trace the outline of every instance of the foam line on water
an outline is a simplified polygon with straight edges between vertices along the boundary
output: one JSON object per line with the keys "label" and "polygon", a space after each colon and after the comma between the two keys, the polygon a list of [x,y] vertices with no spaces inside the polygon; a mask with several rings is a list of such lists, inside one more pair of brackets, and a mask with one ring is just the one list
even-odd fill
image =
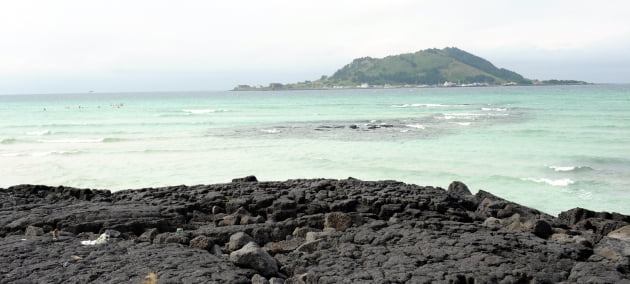
{"label": "foam line on water", "polygon": [[575,183],[576,182],[568,178],[557,179],[539,178],[523,178],[522,180],[526,181],[530,181],[538,183],[545,183],[554,186],[567,186]]}
{"label": "foam line on water", "polygon": [[222,112],[227,112],[227,110],[223,109],[183,109],[182,111],[186,113],[195,114],[204,114]]}

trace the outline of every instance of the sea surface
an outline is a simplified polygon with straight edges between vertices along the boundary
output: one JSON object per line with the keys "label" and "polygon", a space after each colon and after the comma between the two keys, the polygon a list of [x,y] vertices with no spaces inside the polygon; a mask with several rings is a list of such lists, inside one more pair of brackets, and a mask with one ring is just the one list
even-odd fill
{"label": "sea surface", "polygon": [[188,185],[230,182],[232,178],[254,175],[265,181],[305,178],[356,178],[366,180],[398,180],[414,184],[447,187],[451,181],[458,180],[467,184],[474,193],[481,189],[554,215],[563,210],[578,207],[630,214],[630,85],[589,85],[585,86],[557,86],[338,90],[243,92],[89,93],[81,94],[0,95],[0,188],[27,183],[119,190],[184,184]]}

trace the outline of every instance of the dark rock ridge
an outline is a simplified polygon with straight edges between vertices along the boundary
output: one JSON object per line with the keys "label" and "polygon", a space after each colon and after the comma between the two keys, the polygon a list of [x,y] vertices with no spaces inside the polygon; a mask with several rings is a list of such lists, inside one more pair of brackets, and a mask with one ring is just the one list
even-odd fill
{"label": "dark rock ridge", "polygon": [[[0,283],[139,283],[151,272],[157,273],[158,283],[497,283],[630,283],[630,216],[578,208],[563,212],[557,217],[505,200],[481,190],[473,196],[462,182],[453,182],[447,190],[388,181],[332,180],[321,179],[262,182],[251,176],[225,184],[150,188],[115,192],[75,188],[22,185],[0,190]],[[102,244],[82,245],[81,241],[97,239],[101,235]],[[60,229],[54,241],[51,233],[55,228]]]}

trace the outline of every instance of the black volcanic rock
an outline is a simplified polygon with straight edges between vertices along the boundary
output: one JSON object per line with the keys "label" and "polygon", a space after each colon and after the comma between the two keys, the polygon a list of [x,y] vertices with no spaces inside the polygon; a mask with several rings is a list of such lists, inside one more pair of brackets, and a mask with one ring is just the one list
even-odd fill
{"label": "black volcanic rock", "polygon": [[[225,184],[152,188],[114,192],[74,188],[22,185],[0,190],[0,283],[140,283],[150,271],[158,274],[158,283],[249,283],[254,279],[259,282],[288,283],[417,283],[434,282],[467,283],[543,283],[566,282],[616,283],[630,280],[630,241],[626,238],[630,216],[577,208],[561,213],[558,218],[509,201],[481,190],[473,196],[464,183],[454,182],[447,191],[441,188],[416,186],[394,181],[326,180],[290,180],[283,182],[259,182],[253,176]],[[251,253],[235,252],[242,247],[228,245],[231,236],[249,236]],[[81,241],[96,238],[105,233],[110,239],[104,244],[82,245]],[[53,241],[50,231],[60,229],[58,240]]]}

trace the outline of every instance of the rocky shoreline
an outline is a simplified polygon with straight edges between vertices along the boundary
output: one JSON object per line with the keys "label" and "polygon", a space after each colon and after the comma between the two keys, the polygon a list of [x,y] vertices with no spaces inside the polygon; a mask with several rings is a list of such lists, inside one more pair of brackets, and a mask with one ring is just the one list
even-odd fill
{"label": "rocky shoreline", "polygon": [[557,217],[502,199],[482,190],[473,196],[464,183],[454,182],[446,189],[410,185],[395,181],[363,181],[351,178],[340,180],[317,179],[276,182],[259,182],[252,176],[224,184],[139,189],[114,192],[98,190],[32,185],[20,185],[0,190],[0,283],[143,283],[150,283],[157,278],[157,283],[557,283],[630,283],[630,216],[577,208],[563,212]]}

